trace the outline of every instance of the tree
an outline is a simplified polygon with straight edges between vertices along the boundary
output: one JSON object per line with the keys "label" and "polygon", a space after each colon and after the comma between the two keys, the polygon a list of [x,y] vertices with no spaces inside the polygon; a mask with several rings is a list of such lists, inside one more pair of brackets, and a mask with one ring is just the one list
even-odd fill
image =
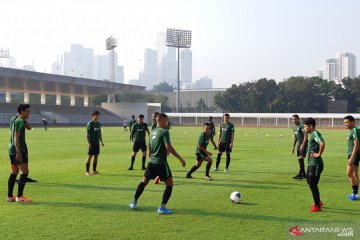
{"label": "tree", "polygon": [[174,90],[174,88],[166,82],[162,82],[157,85],[154,85],[153,88],[152,92],[159,92],[157,93],[166,92],[173,92]]}
{"label": "tree", "polygon": [[201,97],[197,103],[197,112],[206,112],[208,111],[208,107],[205,102]]}

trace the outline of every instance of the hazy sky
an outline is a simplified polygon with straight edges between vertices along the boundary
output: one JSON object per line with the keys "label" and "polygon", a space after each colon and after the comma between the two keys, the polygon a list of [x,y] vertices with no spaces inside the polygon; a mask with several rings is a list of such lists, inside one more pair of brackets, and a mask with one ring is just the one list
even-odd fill
{"label": "hazy sky", "polygon": [[95,54],[106,53],[104,40],[111,35],[118,39],[119,64],[125,66],[125,80],[136,78],[143,62],[144,48],[154,48],[157,33],[165,31],[167,27],[189,29],[193,31],[193,81],[205,75],[214,79],[214,87],[228,87],[233,83],[248,81],[264,77],[280,80],[293,75],[313,76],[319,67],[329,58],[334,57],[337,52],[346,51],[353,52],[358,58],[357,71],[358,75],[360,71],[360,0],[180,0],[99,0],[0,0],[1,11],[0,18],[0,48],[9,48],[11,55],[15,56],[18,66],[34,64],[37,71],[51,72],[51,63],[55,61],[57,55],[69,50],[71,43],[79,43],[94,50]]}

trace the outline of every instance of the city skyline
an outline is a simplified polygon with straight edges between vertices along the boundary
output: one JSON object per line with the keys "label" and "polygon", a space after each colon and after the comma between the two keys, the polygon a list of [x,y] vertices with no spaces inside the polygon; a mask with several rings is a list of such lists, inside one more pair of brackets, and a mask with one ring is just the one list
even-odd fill
{"label": "city skyline", "polygon": [[[357,20],[357,11],[360,7],[360,2],[354,0],[338,1],[334,0],[304,1],[298,2],[279,0],[267,1],[263,0],[245,1],[226,0],[222,1],[214,0],[210,1],[200,0],[195,2],[186,0],[175,10],[169,1],[161,0],[148,1],[142,0],[128,0],[120,1],[108,0],[105,5],[94,1],[51,1],[37,0],[29,2],[24,0],[14,1],[5,0],[2,5],[7,11],[3,11],[0,25],[3,34],[0,40],[0,48],[9,48],[11,56],[15,57],[18,66],[33,65],[38,72],[51,72],[52,64],[59,53],[64,51],[72,43],[80,43],[84,46],[93,49],[96,54],[103,55],[107,53],[104,44],[106,38],[111,35],[118,38],[119,44],[117,50],[119,57],[119,65],[124,66],[125,82],[131,79],[137,79],[143,64],[144,48],[157,49],[155,42],[156,35],[170,27],[188,29],[193,31],[193,43],[191,49],[194,55],[192,69],[193,74],[192,79],[199,79],[204,76],[211,76],[214,87],[228,87],[239,82],[250,81],[264,77],[280,81],[291,76],[314,76],[318,67],[328,58],[339,52],[351,52],[356,56],[360,56],[360,34],[357,30],[360,24]],[[335,18],[339,12],[346,14],[346,18]],[[356,68],[360,69],[358,60]]]}

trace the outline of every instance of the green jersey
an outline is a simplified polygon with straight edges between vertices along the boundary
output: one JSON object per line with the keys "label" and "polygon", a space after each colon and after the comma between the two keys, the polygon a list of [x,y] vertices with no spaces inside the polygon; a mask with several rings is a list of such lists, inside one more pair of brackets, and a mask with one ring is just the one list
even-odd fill
{"label": "green jersey", "polygon": [[11,127],[11,136],[10,143],[8,147],[9,156],[10,155],[16,155],[17,151],[16,152],[15,141],[15,135],[16,133],[20,133],[19,140],[20,145],[20,149],[21,153],[26,153],[28,152],[25,137],[25,129],[26,131],[25,121],[22,119],[18,117],[19,118],[16,118]]}
{"label": "green jersey", "polygon": [[320,143],[325,143],[325,142],[320,133],[316,130],[310,134],[310,136],[308,142],[308,147],[307,151],[308,163],[310,165],[322,164],[323,161],[321,157],[315,158],[313,158],[311,157],[311,153],[318,153],[320,148]]}
{"label": "green jersey", "polygon": [[100,122],[96,122],[90,121],[87,125],[87,133],[89,134],[90,138],[90,144],[100,145],[99,144],[101,133],[101,126]]}
{"label": "green jersey", "polygon": [[136,122],[137,121],[133,118],[132,118],[129,123],[130,130],[132,127]]}
{"label": "green jersey", "polygon": [[235,131],[234,125],[231,122],[227,123],[224,122],[220,124],[220,129],[221,139],[219,139],[223,142],[230,142],[231,140],[231,136]]}
{"label": "green jersey", "polygon": [[[351,131],[350,129],[349,135],[347,141],[348,139],[348,149],[347,151],[348,155],[351,155],[354,147],[354,141],[360,140],[359,139],[360,134],[359,132],[359,128],[358,130],[355,126]],[[359,149],[358,152],[357,154],[359,154]]]}
{"label": "green jersey", "polygon": [[13,124],[18,117],[18,115],[13,116],[10,120],[10,131],[11,129]]}
{"label": "green jersey", "polygon": [[167,162],[167,150],[165,144],[170,144],[170,135],[168,130],[163,128],[156,128],[151,132],[150,139],[150,145],[149,143],[150,151],[150,163],[159,164],[163,164]]}
{"label": "green jersey", "polygon": [[151,131],[153,131],[157,126],[157,125],[156,121],[152,123],[151,127]]}
{"label": "green jersey", "polygon": [[146,123],[141,123],[143,124],[138,123],[134,123],[136,124],[133,124],[131,130],[131,134],[132,140],[134,140],[140,142],[145,142],[146,132],[149,131],[148,128],[148,124]]}
{"label": "green jersey", "polygon": [[199,137],[198,139],[198,143],[196,151],[196,153],[205,153],[199,149],[199,145],[203,147],[205,150],[207,147],[209,142],[210,136],[203,132],[202,132]]}
{"label": "green jersey", "polygon": [[304,125],[302,124],[298,124],[300,125],[295,125],[293,128],[294,135],[296,139],[297,143],[298,146],[302,145],[303,142],[306,134],[304,129]]}
{"label": "green jersey", "polygon": [[214,135],[215,135],[216,131],[214,123],[211,121],[209,121],[211,134]]}

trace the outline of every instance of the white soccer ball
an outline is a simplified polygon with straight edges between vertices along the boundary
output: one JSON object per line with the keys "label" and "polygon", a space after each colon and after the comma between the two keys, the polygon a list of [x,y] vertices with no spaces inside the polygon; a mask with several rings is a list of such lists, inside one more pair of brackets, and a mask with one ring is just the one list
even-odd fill
{"label": "white soccer ball", "polygon": [[232,194],[231,192],[230,198],[231,202],[235,204],[239,204],[241,202],[242,196],[240,192],[233,192]]}

